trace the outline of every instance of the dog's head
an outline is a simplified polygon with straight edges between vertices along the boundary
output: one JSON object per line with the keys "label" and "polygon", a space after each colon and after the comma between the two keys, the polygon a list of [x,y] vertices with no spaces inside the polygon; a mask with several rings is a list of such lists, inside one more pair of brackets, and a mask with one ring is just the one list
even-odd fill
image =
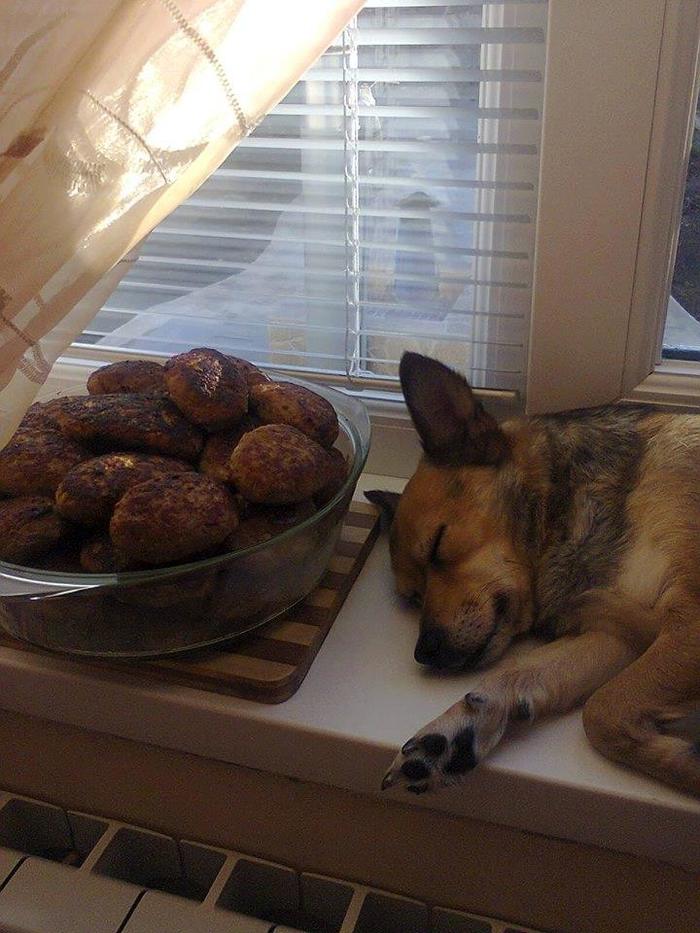
{"label": "dog's head", "polygon": [[380,492],[367,495],[391,515],[390,543],[392,564],[399,593],[421,607],[420,633],[415,650],[416,661],[437,668],[472,668],[484,666],[502,654],[514,636],[532,625],[531,571],[527,557],[513,533],[513,496],[514,449],[512,440],[485,411],[462,377],[437,361],[409,352],[401,360],[400,375],[406,401],[426,454],[400,497]]}

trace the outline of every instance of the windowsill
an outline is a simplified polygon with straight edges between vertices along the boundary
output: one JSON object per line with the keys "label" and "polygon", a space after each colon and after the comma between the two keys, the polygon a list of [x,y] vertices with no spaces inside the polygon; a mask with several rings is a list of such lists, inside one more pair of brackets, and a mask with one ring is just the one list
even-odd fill
{"label": "windowsill", "polygon": [[[416,620],[394,597],[385,538],[376,545],[298,693],[286,702],[275,707],[159,683],[138,683],[126,676],[95,670],[55,657],[40,657],[9,649],[0,649],[0,675],[3,685],[2,706],[9,710],[307,781],[341,787],[365,794],[376,794],[381,777],[399,747],[412,733],[450,705],[475,682],[468,675],[426,676],[412,659]],[[529,831],[649,857],[695,870],[700,869],[700,802],[605,761],[586,743],[579,712],[545,721],[508,739],[461,787],[419,799],[391,792],[408,804],[460,814]],[[401,479],[364,475],[360,488],[379,485],[400,490]]]}
{"label": "windowsill", "polygon": [[672,360],[664,360],[651,374],[629,393],[628,401],[646,402],[666,407],[696,411],[700,409],[700,364],[692,361]]}

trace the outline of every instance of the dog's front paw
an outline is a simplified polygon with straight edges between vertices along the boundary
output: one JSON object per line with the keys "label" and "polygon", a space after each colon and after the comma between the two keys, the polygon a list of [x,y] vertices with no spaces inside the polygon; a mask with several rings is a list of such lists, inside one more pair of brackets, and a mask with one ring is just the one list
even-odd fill
{"label": "dog's front paw", "polygon": [[478,693],[470,693],[419,732],[403,746],[383,779],[382,790],[395,786],[403,786],[409,792],[420,794],[458,783],[493,749],[503,735],[508,721],[507,707],[498,701]]}

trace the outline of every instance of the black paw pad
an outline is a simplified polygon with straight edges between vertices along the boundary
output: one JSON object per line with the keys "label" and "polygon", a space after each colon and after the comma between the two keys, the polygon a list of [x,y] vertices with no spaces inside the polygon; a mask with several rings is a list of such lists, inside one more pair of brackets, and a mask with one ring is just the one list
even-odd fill
{"label": "black paw pad", "polygon": [[444,753],[448,744],[447,739],[443,734],[433,733],[422,736],[419,741],[421,747],[426,754],[431,757],[438,757]]}
{"label": "black paw pad", "polygon": [[464,773],[474,768],[478,762],[474,750],[474,733],[472,727],[467,727],[456,735],[453,740],[453,746],[454,750],[450,759],[445,765],[443,769],[445,773],[452,774],[457,774]]}
{"label": "black paw pad", "polygon": [[412,793],[418,795],[425,793],[429,789],[427,785],[407,785],[406,788],[407,791]]}
{"label": "black paw pad", "polygon": [[428,778],[431,772],[430,768],[420,761],[407,761],[401,765],[401,771],[404,776],[412,780],[422,780]]}
{"label": "black paw pad", "polygon": [[696,741],[692,743],[691,748],[692,753],[700,757],[700,740],[696,740]]}

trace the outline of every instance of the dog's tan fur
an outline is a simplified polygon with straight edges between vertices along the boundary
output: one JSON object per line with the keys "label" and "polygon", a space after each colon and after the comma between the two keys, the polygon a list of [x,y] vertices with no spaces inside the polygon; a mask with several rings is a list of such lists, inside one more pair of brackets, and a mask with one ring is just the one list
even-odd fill
{"label": "dog's tan fur", "polygon": [[[599,412],[512,421],[498,426],[482,409],[463,380],[434,361],[408,353],[402,364],[402,384],[427,453],[399,500],[391,528],[391,553],[398,591],[421,605],[421,633],[416,658],[437,667],[489,667],[478,687],[408,742],[385,777],[385,786],[401,782],[417,793],[459,780],[497,744],[511,721],[565,711],[585,701],[583,724],[591,743],[606,756],[695,794],[700,794],[700,743],[678,733],[677,724],[700,706],[700,416],[611,408]],[[502,655],[513,638],[530,631],[553,640],[521,658],[489,666]]]}

